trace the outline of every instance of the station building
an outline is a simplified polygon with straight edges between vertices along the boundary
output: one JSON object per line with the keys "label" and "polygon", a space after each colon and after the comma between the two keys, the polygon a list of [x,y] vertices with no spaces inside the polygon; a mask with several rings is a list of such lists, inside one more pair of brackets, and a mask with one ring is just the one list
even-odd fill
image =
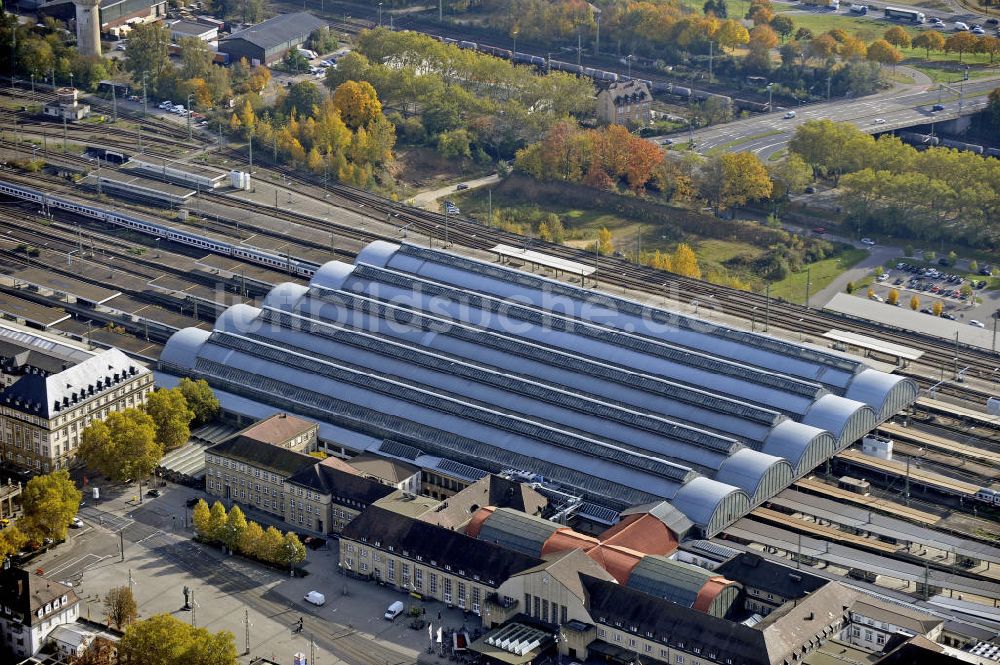
{"label": "station building", "polygon": [[364,452],[418,464],[425,457],[491,473],[512,472],[558,497],[575,516],[611,527],[630,506],[666,501],[694,525],[691,534],[711,537],[915,400],[918,388],[912,380],[878,371],[856,359],[757,333],[752,333],[441,251],[379,241],[360,251],[354,266],[332,261],[316,272],[310,285],[281,284],[256,307],[236,304],[220,316],[213,331],[186,328],[173,335],[160,357],[163,372],[207,378],[224,401],[265,403],[318,420],[321,434],[351,454]]}
{"label": "station building", "polygon": [[8,465],[24,470],[44,473],[67,467],[75,456],[83,430],[94,420],[103,420],[109,413],[143,405],[153,388],[153,373],[117,349],[110,349],[96,353],[54,344],[46,337],[24,332],[3,336],[6,329],[0,328],[0,364],[3,380],[0,384],[0,453]]}

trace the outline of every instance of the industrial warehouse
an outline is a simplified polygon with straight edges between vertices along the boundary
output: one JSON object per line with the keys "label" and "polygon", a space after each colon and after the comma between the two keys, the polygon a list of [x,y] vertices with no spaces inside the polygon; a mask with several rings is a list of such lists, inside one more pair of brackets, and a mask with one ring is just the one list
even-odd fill
{"label": "industrial warehouse", "polygon": [[634,302],[440,251],[376,241],[360,252],[354,265],[327,262],[307,285],[278,284],[257,308],[236,304],[219,317],[213,332],[189,327],[173,334],[160,357],[162,374],[202,376],[219,389],[225,406],[234,413],[257,414],[265,404],[317,419],[325,447],[348,454],[364,452],[422,465],[425,458],[449,461],[470,469],[470,482],[488,472],[514,473],[563,503],[566,514],[596,525],[611,526],[628,507],[666,500],[695,526],[691,533],[712,537],[916,400],[917,384],[842,355],[645,306]]}

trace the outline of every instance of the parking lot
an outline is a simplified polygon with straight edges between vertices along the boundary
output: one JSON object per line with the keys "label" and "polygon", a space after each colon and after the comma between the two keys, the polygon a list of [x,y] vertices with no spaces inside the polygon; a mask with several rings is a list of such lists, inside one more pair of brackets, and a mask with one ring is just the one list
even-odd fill
{"label": "parking lot", "polygon": [[967,277],[964,271],[949,272],[949,268],[944,266],[939,268],[911,265],[905,262],[898,262],[893,269],[887,270],[877,277],[871,287],[874,294],[870,298],[887,303],[891,291],[895,289],[899,294],[896,306],[910,307],[912,298],[916,296],[919,302],[918,310],[933,316],[935,303],[940,303],[942,318],[954,320],[975,320],[970,314],[977,306],[976,300],[985,295],[984,289],[988,283],[986,277]]}

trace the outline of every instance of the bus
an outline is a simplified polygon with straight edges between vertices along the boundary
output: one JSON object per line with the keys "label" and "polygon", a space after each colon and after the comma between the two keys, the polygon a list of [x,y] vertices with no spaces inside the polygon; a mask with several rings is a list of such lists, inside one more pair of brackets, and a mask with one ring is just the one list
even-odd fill
{"label": "bus", "polygon": [[886,6],[884,10],[885,18],[890,19],[906,20],[915,23],[924,23],[926,20],[925,14],[916,10],[896,8]]}

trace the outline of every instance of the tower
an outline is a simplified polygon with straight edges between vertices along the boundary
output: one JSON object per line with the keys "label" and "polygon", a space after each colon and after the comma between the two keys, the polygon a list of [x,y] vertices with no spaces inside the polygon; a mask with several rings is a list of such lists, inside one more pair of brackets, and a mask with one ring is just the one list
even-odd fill
{"label": "tower", "polygon": [[83,56],[101,55],[100,30],[100,19],[99,0],[73,0],[76,7],[76,24],[78,52]]}

